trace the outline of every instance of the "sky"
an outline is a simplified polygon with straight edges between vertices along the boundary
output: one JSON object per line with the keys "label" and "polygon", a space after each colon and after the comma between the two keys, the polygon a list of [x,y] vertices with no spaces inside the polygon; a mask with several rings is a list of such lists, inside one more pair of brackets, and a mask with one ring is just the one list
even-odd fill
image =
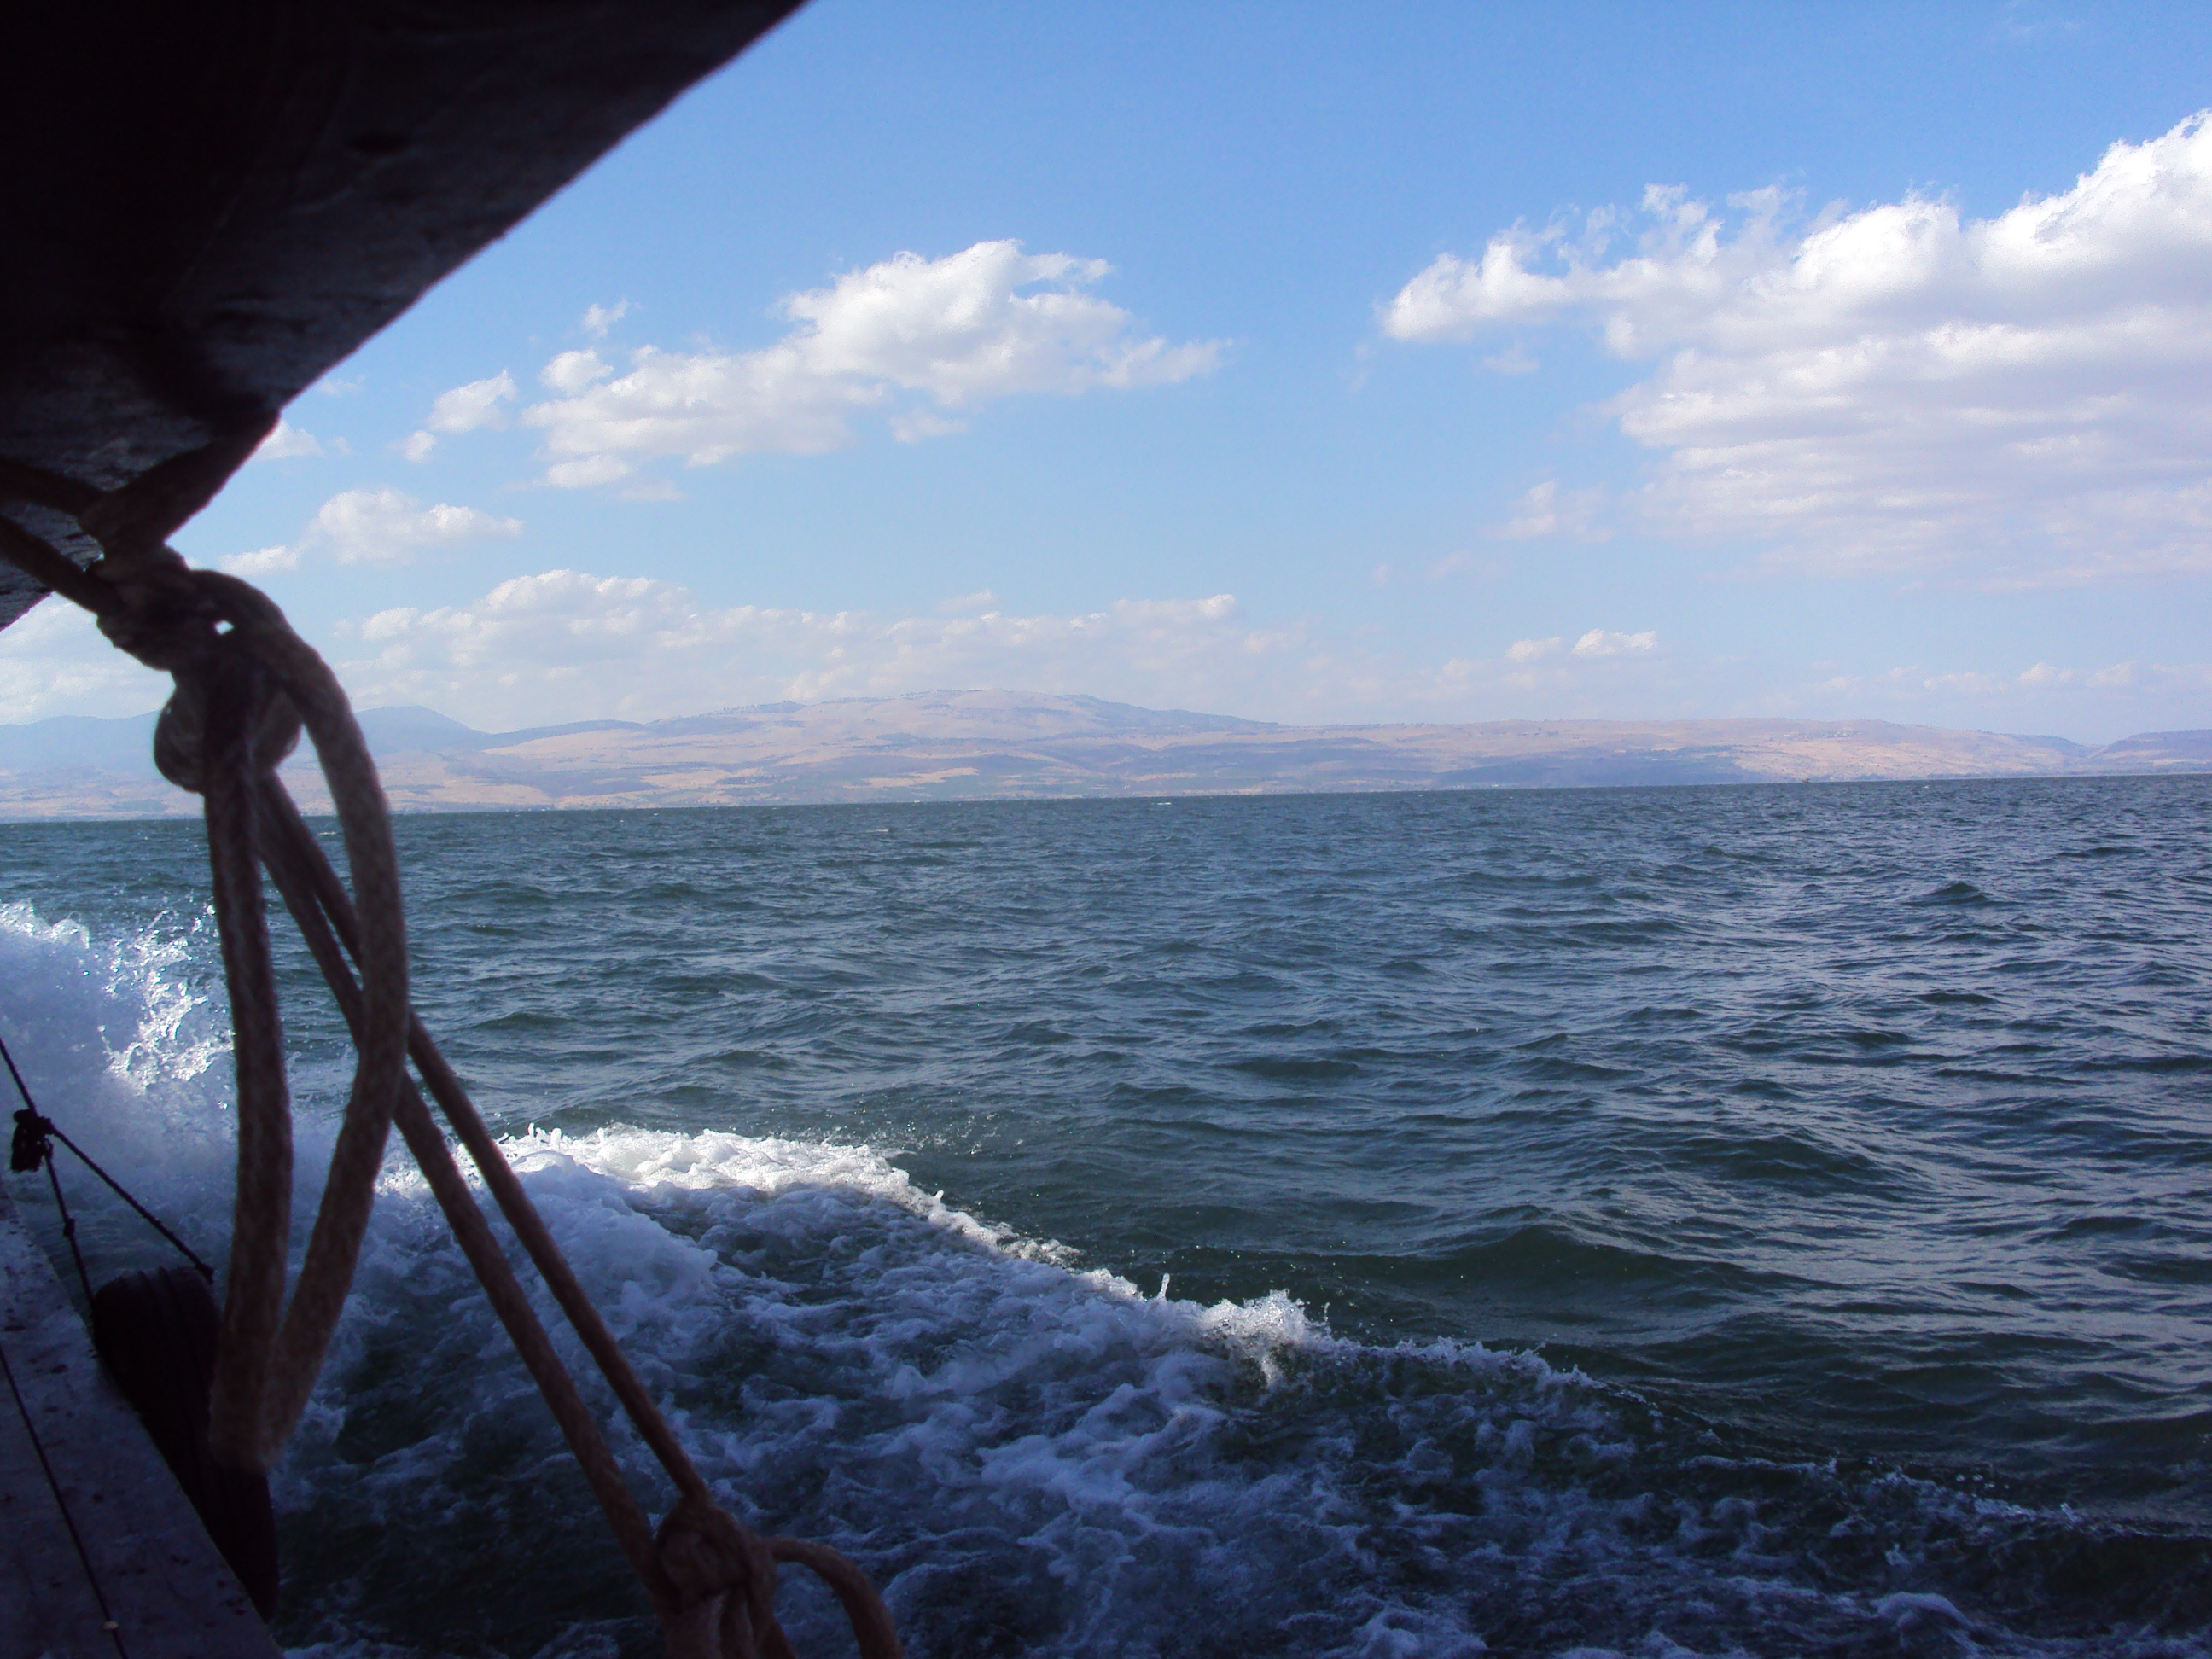
{"label": "sky", "polygon": [[[264,586],[366,707],[420,703],[484,730],[978,685],[1291,721],[1771,716],[1884,719],[2100,740],[2212,723],[2212,8],[2073,4],[1054,4],[818,0],[653,121],[296,401],[274,437],[175,545]],[[0,722],[148,710],[166,689],[55,600],[0,634]]]}

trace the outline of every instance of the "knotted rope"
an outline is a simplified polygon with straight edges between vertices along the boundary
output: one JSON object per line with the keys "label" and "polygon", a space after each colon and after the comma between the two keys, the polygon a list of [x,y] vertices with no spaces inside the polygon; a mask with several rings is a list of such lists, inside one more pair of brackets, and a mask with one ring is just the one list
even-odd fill
{"label": "knotted rope", "polygon": [[[310,1396],[357,1264],[389,1130],[396,1123],[495,1310],[544,1396],[661,1620],[670,1659],[794,1659],[772,1607],[779,1562],[806,1565],[837,1594],[865,1659],[898,1659],[901,1646],[886,1608],[866,1576],[840,1553],[816,1542],[757,1535],[721,1509],[591,1302],[456,1076],[411,1008],[398,866],[386,802],[363,738],[337,678],[264,594],[235,577],[190,568],[166,543],[247,457],[273,422],[267,419],[106,492],[40,468],[0,459],[0,494],[73,516],[104,552],[88,570],[7,516],[0,515],[0,556],[94,614],[109,641],[176,682],[155,729],[155,759],[166,778],[203,798],[222,957],[232,1012],[239,1124],[234,1232],[210,1407],[210,1442],[219,1463],[264,1473],[280,1454]],[[286,1305],[293,1156],[289,1095],[261,883],[264,868],[284,900],[348,1024],[357,1054],[351,1088],[306,1253]],[[557,1354],[406,1065],[410,1058],[515,1235],[679,1497],[656,1529],[629,1491],[617,1459]],[[352,888],[343,884],[275,771],[304,731],[313,744],[338,820]]]}

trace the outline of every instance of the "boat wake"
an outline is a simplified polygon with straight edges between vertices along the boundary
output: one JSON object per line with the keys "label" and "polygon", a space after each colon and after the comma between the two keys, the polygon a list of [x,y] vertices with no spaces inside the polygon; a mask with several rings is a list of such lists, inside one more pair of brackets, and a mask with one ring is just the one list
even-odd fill
{"label": "boat wake", "polygon": [[[854,1555],[884,1589],[913,1654],[2202,1654],[2208,1578],[2201,1541],[2109,1525],[1885,1467],[1763,1459],[1729,1431],[1524,1354],[1459,1342],[1378,1346],[1346,1340],[1285,1294],[1202,1307],[1013,1234],[913,1183],[890,1148],[614,1126],[587,1136],[525,1129],[506,1145],[534,1200],[723,1498],[752,1526],[823,1539]],[[394,1157],[331,1363],[276,1482],[287,1562],[280,1638],[318,1659],[499,1654],[569,1659],[653,1651],[651,1625],[585,1489],[417,1177]],[[5,1028],[46,1107],[197,1241],[228,1233],[228,1072],[205,939],[196,923],[107,943],[17,907],[0,912]],[[836,1609],[795,1575],[783,1594],[802,1652],[843,1651]],[[109,1272],[156,1251],[86,1190],[88,1254]],[[648,1504],[665,1504],[648,1456],[617,1427],[617,1445]],[[301,1134],[307,1188],[329,1133],[310,1087]]]}

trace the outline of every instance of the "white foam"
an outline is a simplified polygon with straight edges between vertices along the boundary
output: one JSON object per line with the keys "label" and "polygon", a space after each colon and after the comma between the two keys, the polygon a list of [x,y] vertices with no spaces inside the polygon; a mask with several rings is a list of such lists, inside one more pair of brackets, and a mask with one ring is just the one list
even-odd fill
{"label": "white foam", "polygon": [[[45,922],[28,904],[0,905],[0,1028],[39,1107],[105,1168],[180,1226],[217,1219],[203,1211],[229,1159],[234,1136],[228,1096],[228,1032],[224,1005],[204,984],[212,923],[207,917],[170,920],[133,936],[97,942],[75,921]],[[73,1202],[84,1212],[87,1243],[124,1252],[134,1264],[162,1249],[137,1221],[130,1221],[65,1152],[59,1170]]]}

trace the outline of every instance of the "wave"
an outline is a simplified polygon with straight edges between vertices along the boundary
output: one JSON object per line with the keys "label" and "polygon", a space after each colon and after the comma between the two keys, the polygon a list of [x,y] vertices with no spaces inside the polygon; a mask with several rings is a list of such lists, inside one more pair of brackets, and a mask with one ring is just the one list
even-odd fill
{"label": "wave", "polygon": [[[754,1524],[836,1543],[883,1584],[913,1652],[1083,1655],[1870,1652],[2200,1655],[2212,1588],[2201,1547],[1879,1465],[1763,1458],[1727,1429],[1523,1353],[1452,1341],[1378,1345],[1342,1339],[1285,1293],[1205,1305],[1134,1283],[919,1188],[885,1146],[746,1134],[733,1101],[720,1128],[525,1129],[505,1144],[535,1202],[722,1498]],[[279,1633],[295,1655],[339,1659],[500,1654],[571,1659],[652,1650],[649,1621],[557,1437],[416,1177],[397,1159],[386,1173],[355,1293],[322,1383],[276,1481],[288,1565]],[[167,1212],[216,1240],[228,1207],[228,1066],[205,927],[191,919],[108,943],[16,908],[0,912],[7,1033],[50,1109]],[[801,1650],[830,1650],[838,1615],[796,1581],[785,1593]],[[596,1383],[586,1384],[642,1497],[657,1509],[669,1496]],[[110,1265],[147,1247],[87,1193],[88,1243]],[[328,1117],[304,1109],[301,1161],[310,1187]],[[580,1377],[588,1367],[544,1306]]]}

